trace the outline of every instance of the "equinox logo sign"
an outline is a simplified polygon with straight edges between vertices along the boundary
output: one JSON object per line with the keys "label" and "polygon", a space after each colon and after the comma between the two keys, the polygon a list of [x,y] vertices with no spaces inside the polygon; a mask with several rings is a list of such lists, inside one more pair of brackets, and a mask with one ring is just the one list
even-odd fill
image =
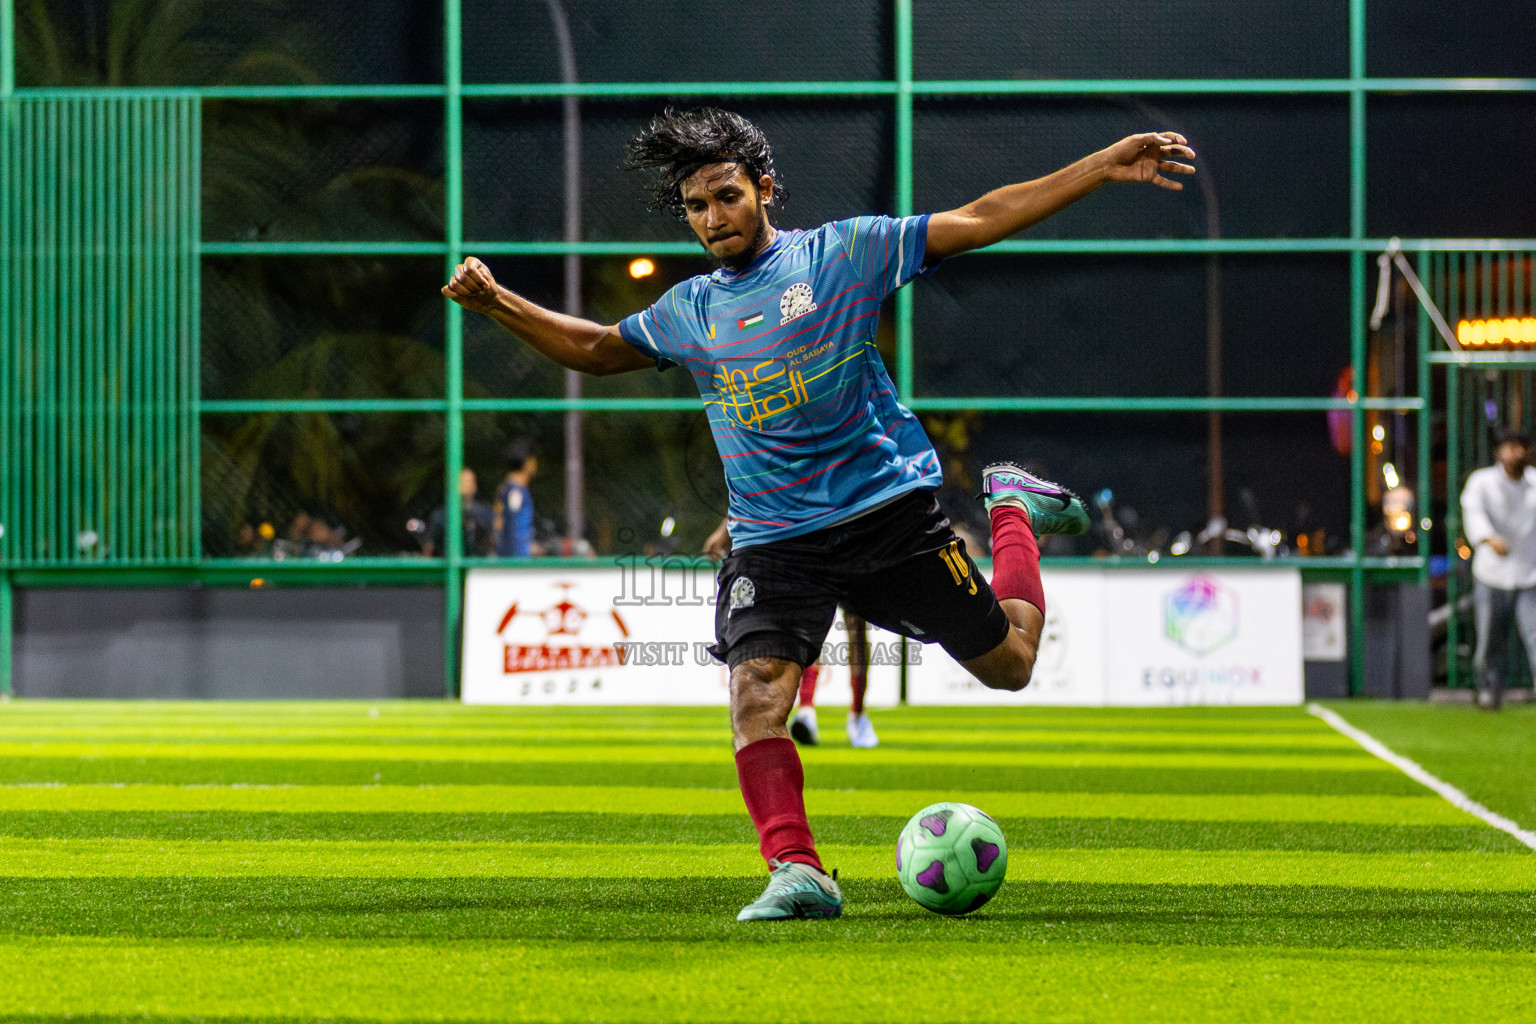
{"label": "equinox logo sign", "polygon": [[1209,654],[1232,640],[1238,632],[1238,603],[1236,593],[1211,579],[1196,577],[1177,590],[1165,595],[1163,603],[1165,636],[1174,643],[1197,655]]}

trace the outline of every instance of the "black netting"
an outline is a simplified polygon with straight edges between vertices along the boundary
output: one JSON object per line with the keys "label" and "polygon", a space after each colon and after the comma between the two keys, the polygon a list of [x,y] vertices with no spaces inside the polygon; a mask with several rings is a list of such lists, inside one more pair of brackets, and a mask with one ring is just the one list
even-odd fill
{"label": "black netting", "polygon": [[1377,236],[1536,237],[1536,194],[1531,187],[1531,168],[1536,165],[1536,96],[1528,94],[1465,94],[1372,96],[1368,102],[1367,231]]}
{"label": "black netting", "polygon": [[16,4],[18,85],[100,85],[115,86],[437,82],[442,80],[442,5],[436,0],[404,0],[386,4],[357,0],[331,0],[325,4],[295,0],[51,0]]}
{"label": "black netting", "polygon": [[[1000,459],[1012,459],[1077,491],[1089,502],[1095,526],[1089,534],[1074,538],[1051,537],[1045,553],[1089,555],[1107,548],[1094,498],[1107,488],[1118,517],[1145,544],[1160,536],[1164,548],[1182,530],[1198,533],[1207,520],[1208,422],[1204,414],[1082,413],[1063,414],[968,414],[922,418],[945,460],[946,483],[940,499],[950,515],[982,539],[987,536],[986,522],[972,496],[981,466]],[[1297,532],[1324,531],[1324,548],[1332,553],[1348,545],[1349,459],[1332,448],[1325,415],[1311,414],[1227,414],[1222,419],[1225,516],[1237,530],[1260,525],[1281,531],[1289,544]],[[1243,555],[1242,546],[1228,545],[1228,554]]]}
{"label": "black netting", "polygon": [[[687,0],[660,5],[599,0],[564,0],[578,78],[583,81],[863,80],[889,78],[892,73],[889,0],[843,0],[835,5],[809,0],[758,0],[748,7]],[[489,0],[466,0],[464,7],[464,76],[468,82],[561,81],[560,55],[549,3],[541,0],[511,4]]]}
{"label": "black netting", "polygon": [[440,240],[443,236],[442,105],[433,101],[257,102],[208,101],[203,107],[203,238],[212,241],[293,240]]}
{"label": "black netting", "polygon": [[[485,316],[466,315],[464,332],[465,392],[466,397],[556,397],[564,395],[564,370],[532,350]],[[668,288],[691,275],[709,271],[711,265],[703,259],[654,257],[656,272],[639,281],[629,275],[630,258],[587,258],[582,261],[583,296],[582,315],[603,324],[612,324],[656,301]],[[500,282],[533,301],[553,309],[564,309],[564,262],[562,258],[485,257],[485,261]],[[602,378],[583,377],[583,394],[589,397],[697,397],[691,376],[677,368],[664,373],[648,370]]]}
{"label": "black netting", "polygon": [[[1283,98],[1089,98],[1085,99],[965,98],[924,100],[914,117],[914,195],[917,210],[951,209],[1001,185],[1043,175],[1132,133],[1168,129],[1185,134],[1199,155],[1200,178],[1184,178],[1185,190],[1176,193],[1145,186],[1109,186],[1027,232],[1031,238],[1205,237],[1210,210],[1216,210],[1221,235],[1229,237],[1312,237],[1348,235],[1348,106],[1343,98],[1294,96]],[[1304,159],[1298,157],[1296,139],[1306,139]]]}
{"label": "black netting", "polygon": [[1157,4],[1133,3],[1109,5],[1091,0],[1061,0],[1024,4],[1006,0],[928,0],[914,4],[914,72],[921,79],[962,79],[1329,77],[1348,75],[1348,4],[1343,0],[1289,0],[1236,7],[1224,0],[1170,0]]}
{"label": "black netting", "polygon": [[[673,551],[694,555],[725,514],[724,478],[702,410],[688,413],[586,413],[582,419],[587,537],[597,554]],[[564,417],[560,414],[471,414],[465,416],[465,462],[477,471],[483,497],[491,495],[505,472],[505,452],[514,439],[530,438],[539,450],[539,473],[531,484],[539,536],[546,547],[557,547],[566,527]],[[662,536],[666,518],[675,520],[670,536]]]}
{"label": "black netting", "polygon": [[[1207,258],[1173,256],[992,256],[955,259],[918,284],[915,302],[916,391],[922,396],[1117,396],[1200,395],[1207,394]],[[1218,262],[1223,358],[1223,390],[1227,395],[1329,395],[1348,357],[1348,263],[1340,256],[1223,256]]]}
{"label": "black netting", "polygon": [[[718,101],[758,123],[773,144],[777,167],[792,195],[787,205],[775,215],[775,222],[786,227],[806,227],[857,214],[890,211],[893,200],[893,116],[889,100],[838,100]],[[476,101],[465,104],[465,232],[470,239],[563,239],[563,144],[561,103],[543,100],[526,102]],[[692,231],[667,215],[648,212],[644,204],[644,179],[621,169],[624,144],[669,102],[688,107],[700,101],[659,99],[627,102],[582,102],[582,220],[585,239],[693,241]]]}
{"label": "black netting", "polygon": [[1384,77],[1531,77],[1536,46],[1536,20],[1529,0],[1478,0],[1474,3],[1447,4],[1439,0],[1367,0],[1366,27],[1367,74]]}
{"label": "black netting", "polygon": [[205,259],[202,276],[202,395],[207,398],[441,398],[444,393],[442,266],[440,260],[392,257],[244,257]]}
{"label": "black netting", "polygon": [[247,416],[209,415],[203,416],[202,479],[204,553],[211,556],[338,558],[420,552],[419,546],[408,527],[411,518],[425,518],[443,502],[444,426],[439,416],[388,414],[273,414]]}

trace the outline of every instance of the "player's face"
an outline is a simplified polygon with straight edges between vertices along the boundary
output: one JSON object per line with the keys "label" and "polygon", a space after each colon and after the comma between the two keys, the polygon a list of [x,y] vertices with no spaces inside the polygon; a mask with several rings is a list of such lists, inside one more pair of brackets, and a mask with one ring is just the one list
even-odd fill
{"label": "player's face", "polygon": [[1511,440],[1500,444],[1496,451],[1496,458],[1500,464],[1510,476],[1515,476],[1522,472],[1527,463],[1529,452],[1526,446],[1518,441]]}
{"label": "player's face", "polygon": [[706,165],[682,184],[681,192],[689,223],[706,249],[725,266],[743,265],[750,260],[763,240],[767,225],[764,203],[772,196],[772,179],[764,175],[755,185],[737,163]]}

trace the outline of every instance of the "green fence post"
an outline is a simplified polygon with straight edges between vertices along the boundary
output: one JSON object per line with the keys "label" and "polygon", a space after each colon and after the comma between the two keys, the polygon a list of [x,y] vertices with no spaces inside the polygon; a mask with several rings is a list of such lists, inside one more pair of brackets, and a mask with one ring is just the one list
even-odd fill
{"label": "green fence post", "polygon": [[[457,304],[445,299],[446,394],[445,429],[445,610],[444,695],[451,698],[459,693],[459,668],[463,591],[463,562],[461,512],[458,478],[463,459],[463,311]],[[447,248],[444,272],[450,275],[462,257],[463,240],[461,0],[444,0],[445,118],[445,232]]]}
{"label": "green fence post", "polygon": [[13,606],[11,578],[8,572],[0,570],[0,699],[9,698],[13,692],[12,674],[13,670]]}
{"label": "green fence post", "polygon": [[[1433,490],[1431,453],[1433,409],[1433,389],[1432,370],[1429,358],[1431,343],[1428,312],[1422,303],[1417,303],[1417,390],[1423,404],[1418,414],[1417,474],[1419,499],[1415,510],[1420,518],[1417,551],[1421,561],[1419,577],[1421,587],[1430,584],[1429,559],[1431,555],[1430,530],[1433,524]],[[1421,282],[1431,281],[1429,253],[1421,251],[1417,255],[1417,272]]]}
{"label": "green fence post", "polygon": [[15,81],[14,0],[0,0],[0,102],[9,101],[14,93]]}
{"label": "green fence post", "polygon": [[[913,168],[912,17],[911,0],[895,0],[895,68],[897,90],[895,112],[895,199],[897,216],[910,216],[913,211]],[[914,385],[913,321],[913,290],[909,286],[898,290],[896,297],[896,353],[898,398],[904,403],[912,400]]]}
{"label": "green fence post", "polygon": [[1460,559],[1458,551],[1458,541],[1460,530],[1459,487],[1460,403],[1459,388],[1461,372],[1456,364],[1446,366],[1446,508],[1445,529],[1448,560],[1447,597],[1451,613],[1447,623],[1447,686],[1454,689],[1459,686],[1459,577]]}
{"label": "green fence post", "polygon": [[[1351,361],[1354,390],[1359,399],[1367,398],[1366,365],[1366,322],[1367,311],[1364,240],[1365,230],[1365,0],[1350,0],[1350,128],[1350,269]],[[1351,412],[1351,544],[1353,555],[1350,594],[1350,650],[1351,654],[1350,695],[1357,696],[1363,692],[1365,679],[1365,610],[1363,558],[1365,554],[1365,422],[1363,406],[1357,400]]]}

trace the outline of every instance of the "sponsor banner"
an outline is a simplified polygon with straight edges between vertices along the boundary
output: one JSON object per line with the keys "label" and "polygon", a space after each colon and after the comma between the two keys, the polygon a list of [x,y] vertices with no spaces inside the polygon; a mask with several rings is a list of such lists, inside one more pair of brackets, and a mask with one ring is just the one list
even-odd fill
{"label": "sponsor banner", "polygon": [[920,662],[908,665],[908,701],[914,705],[1029,704],[1094,706],[1104,704],[1105,641],[1103,608],[1107,574],[1099,570],[1043,571],[1047,616],[1031,686],[1017,693],[990,690],[980,684],[937,644],[919,645],[909,641],[909,650],[920,651]]}
{"label": "sponsor banner", "polygon": [[[703,559],[634,559],[618,565],[569,570],[473,569],[466,574],[461,685],[462,701],[473,704],[727,705],[728,672],[706,652],[714,637],[715,564]],[[897,704],[902,656],[899,637],[871,627],[870,705]],[[817,705],[845,706],[851,695],[841,615],[828,638],[829,654],[818,683]]]}
{"label": "sponsor banner", "polygon": [[1294,705],[1303,702],[1300,575],[1296,570],[1275,569],[1183,574],[1153,570],[1116,572],[1107,590],[1104,611],[1111,642],[1107,649],[1105,703],[1115,705]]}
{"label": "sponsor banner", "polygon": [[908,666],[908,698],[912,704],[1080,705],[1299,704],[1303,698],[1301,654],[1301,588],[1296,570],[1227,570],[1189,575],[1162,570],[1086,570],[1043,571],[1047,608],[1047,622],[1032,684],[1021,693],[987,690],[935,645],[921,647],[922,664]]}

